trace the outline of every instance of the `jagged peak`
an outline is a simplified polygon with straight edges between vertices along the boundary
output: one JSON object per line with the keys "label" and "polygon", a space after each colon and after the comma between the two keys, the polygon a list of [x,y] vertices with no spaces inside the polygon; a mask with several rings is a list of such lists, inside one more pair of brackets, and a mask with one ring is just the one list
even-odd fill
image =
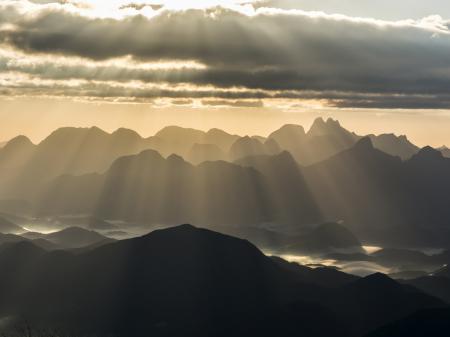
{"label": "jagged peak", "polygon": [[341,125],[339,121],[331,118],[329,118],[326,120],[326,124],[330,126],[342,127],[341,126]]}

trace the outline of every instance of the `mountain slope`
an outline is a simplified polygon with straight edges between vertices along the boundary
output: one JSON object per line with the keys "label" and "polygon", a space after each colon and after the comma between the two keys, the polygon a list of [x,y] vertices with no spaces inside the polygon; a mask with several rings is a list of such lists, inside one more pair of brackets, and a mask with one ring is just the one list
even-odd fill
{"label": "mountain slope", "polygon": [[104,175],[65,176],[58,179],[48,186],[48,192],[37,203],[41,214],[95,214],[98,218],[143,221],[154,223],[175,224],[186,221],[200,224],[245,224],[271,220],[272,215],[271,206],[268,202],[264,177],[256,170],[224,162],[206,162],[195,167],[174,154],[165,159],[157,152],[149,150],[134,156],[123,157],[115,161],[109,170]]}
{"label": "mountain slope", "polygon": [[[9,265],[7,261],[13,261],[17,268],[4,279],[0,279],[0,293],[3,299],[0,305],[0,313],[20,315],[36,326],[45,327],[49,326],[76,333],[116,334],[166,336],[248,336],[249,332],[262,336],[290,336],[300,329],[309,335],[326,336],[333,332],[337,336],[345,336],[340,326],[329,318],[326,310],[317,305],[309,304],[305,310],[300,312],[287,306],[280,291],[294,283],[298,276],[283,269],[245,241],[185,225],[174,228],[155,232],[140,238],[118,242],[77,255],[62,253],[44,254],[39,251],[30,251],[29,247],[14,247],[14,253],[0,252],[0,273]],[[33,282],[21,283],[16,278],[25,276]],[[46,309],[42,310],[42,303],[46,303]],[[4,289],[10,289],[7,297]],[[319,320],[328,324],[318,324]]]}
{"label": "mountain slope", "polygon": [[286,266],[283,262],[266,257],[249,242],[187,225],[156,231],[139,238],[121,241],[76,254],[59,251],[48,253],[27,243],[9,246],[0,251],[0,273],[10,270],[5,277],[0,278],[0,315],[5,316],[21,316],[31,325],[41,328],[52,328],[75,334],[117,335],[138,336],[246,336],[293,336],[300,332],[307,336],[355,337],[372,328],[376,328],[415,310],[441,305],[440,301],[382,276],[374,276],[361,280],[336,271],[316,270],[299,266]]}

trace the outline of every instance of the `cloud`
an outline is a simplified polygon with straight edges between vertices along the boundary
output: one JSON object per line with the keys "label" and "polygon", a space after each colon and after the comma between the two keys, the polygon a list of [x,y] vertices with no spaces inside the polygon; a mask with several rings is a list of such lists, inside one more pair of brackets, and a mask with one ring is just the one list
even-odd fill
{"label": "cloud", "polygon": [[[12,55],[0,54],[0,72],[22,74],[54,82],[53,94],[58,91],[59,82],[65,80],[92,81],[98,83],[110,94],[117,83],[138,82],[156,85],[190,85],[190,89],[183,92],[192,94],[192,98],[212,97],[221,99],[232,92],[236,99],[248,99],[257,100],[267,98],[304,99],[324,99],[334,107],[397,108],[450,108],[450,35],[449,22],[436,15],[419,20],[389,21],[359,18],[298,10],[258,9],[242,5],[242,10],[224,6],[190,10],[170,10],[158,7],[150,17],[140,12],[141,3],[129,2],[134,12],[123,17],[100,17],[89,15],[86,9],[77,9],[69,3],[33,4],[27,1],[5,1],[0,3],[0,42],[22,57],[20,62]],[[165,68],[148,66],[162,61],[171,64]],[[48,83],[42,90],[52,95],[52,85]],[[160,95],[172,96],[172,90],[160,90]],[[138,91],[133,89],[126,92],[131,95]],[[13,91],[20,92],[20,86],[16,85]],[[213,88],[202,92],[203,87]],[[23,92],[30,91],[24,86]],[[94,93],[101,95],[97,88]]]}

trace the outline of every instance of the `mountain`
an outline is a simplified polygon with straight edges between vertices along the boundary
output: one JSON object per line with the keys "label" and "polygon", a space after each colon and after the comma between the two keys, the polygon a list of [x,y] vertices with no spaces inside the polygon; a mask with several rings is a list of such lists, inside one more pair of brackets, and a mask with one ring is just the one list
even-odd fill
{"label": "mountain", "polygon": [[12,244],[16,244],[22,242],[29,242],[38,247],[42,249],[50,251],[50,250],[54,250],[60,248],[60,247],[51,242],[44,239],[38,238],[30,238],[28,239],[22,236],[11,234],[1,234],[0,232],[0,250],[5,248],[7,246]]}
{"label": "mountain", "polygon": [[441,152],[442,153],[444,157],[449,158],[450,158],[450,149],[448,147],[444,146],[441,147],[437,149],[437,150]]}
{"label": "mountain", "polygon": [[11,195],[18,198],[29,197],[34,193],[39,193],[40,189],[46,182],[64,174],[83,174],[95,172],[101,172],[107,169],[115,159],[121,156],[140,152],[144,149],[155,147],[159,144],[151,139],[144,139],[132,130],[120,129],[110,134],[98,128],[62,128],[57,130],[37,145],[32,144],[27,138],[20,136],[10,141],[4,148],[0,149],[0,178],[1,191],[0,197],[5,196],[11,199]]}
{"label": "mountain", "polygon": [[[303,226],[327,222],[341,222],[361,240],[384,246],[427,247],[446,247],[450,245],[449,209],[446,202],[450,188],[450,159],[445,158],[437,151],[431,148],[423,148],[409,160],[403,161],[398,156],[392,156],[375,148],[370,138],[366,137],[359,140],[354,146],[318,163],[301,167],[287,151],[274,155],[262,154],[242,157],[233,163],[220,161],[208,162],[195,166],[174,155],[164,158],[155,151],[150,150],[117,159],[105,173],[79,176],[61,176],[50,183],[35,202],[38,215],[94,214],[97,218],[166,224],[174,224],[186,221],[211,226],[273,223]],[[241,152],[259,153],[266,150],[264,144],[248,137],[240,140],[231,147],[245,149]]]}
{"label": "mountain", "polygon": [[248,137],[243,137],[236,140],[231,147],[229,153],[229,157],[232,161],[251,156],[267,155],[271,155],[278,154],[281,150],[278,144],[273,139],[265,141],[264,143],[257,139],[253,138],[246,136]]}
{"label": "mountain", "polygon": [[7,234],[15,234],[25,232],[25,230],[21,227],[6,219],[0,216],[0,233]]}
{"label": "mountain", "polygon": [[402,285],[383,274],[376,273],[343,286],[336,290],[329,298],[325,300],[341,316],[352,317],[352,321],[351,330],[358,335],[363,335],[383,325],[385,321],[392,322],[402,318],[422,309],[428,308],[445,307],[444,303],[436,298],[431,297],[408,285]]}
{"label": "mountain", "polygon": [[164,151],[157,150],[165,155],[176,154],[180,156],[186,157],[194,144],[208,144],[217,146],[223,152],[227,153],[232,143],[241,137],[229,134],[219,129],[212,129],[207,132],[189,128],[184,128],[176,126],[169,126],[164,128],[155,134],[155,137],[164,141],[166,150]]}
{"label": "mountain", "polygon": [[384,152],[393,156],[397,156],[404,160],[410,159],[413,156],[418,152],[419,152],[420,148],[413,144],[408,140],[406,136],[397,136],[393,134],[382,134],[377,136],[375,135],[370,135],[368,136],[372,141],[374,147]]}
{"label": "mountain", "polygon": [[271,220],[272,214],[270,205],[266,199],[267,195],[264,178],[260,173],[251,168],[246,168],[226,162],[207,162],[194,166],[174,154],[166,159],[154,151],[148,150],[137,155],[118,158],[106,173],[101,175],[62,176],[47,187],[48,192],[39,199],[37,208],[41,214],[92,214],[103,219],[115,219],[162,224],[175,224],[187,220],[199,224],[241,224],[258,223]]}
{"label": "mountain", "polygon": [[409,284],[420,290],[437,298],[440,298],[448,304],[450,304],[450,278],[443,276],[438,276],[427,275],[408,280],[404,283]]}
{"label": "mountain", "polygon": [[22,236],[32,240],[43,239],[65,249],[69,249],[78,248],[89,246],[96,244],[104,244],[109,243],[114,241],[94,231],[87,230],[79,227],[70,227],[59,231],[48,234],[34,233],[26,233]]}
{"label": "mountain", "polygon": [[1,142],[0,143],[0,148],[2,148],[8,143],[5,141]]}
{"label": "mountain", "polygon": [[448,332],[450,329],[450,309],[445,308],[443,309],[434,309],[422,310],[407,317],[387,325],[367,335],[366,337],[402,337],[406,336],[411,337],[421,337],[425,336],[442,337],[448,336]]}
{"label": "mountain", "polygon": [[81,227],[90,230],[97,230],[101,231],[110,230],[115,230],[119,227],[109,222],[94,216],[65,216],[61,217],[57,217],[53,220],[61,226],[74,227]]}
{"label": "mountain", "polygon": [[400,268],[403,270],[434,270],[438,268],[442,264],[433,256],[431,256],[419,251],[410,250],[406,249],[399,249],[389,248],[385,249],[382,249],[370,255],[374,257],[376,262],[381,265],[389,267]]}
{"label": "mountain", "polygon": [[450,213],[445,201],[450,189],[450,160],[445,158],[437,151],[431,148],[422,149],[410,159],[404,162],[398,157],[394,157],[374,148],[370,138],[362,138],[355,146],[319,163],[303,168],[303,173],[324,216],[329,219],[344,220],[349,229],[362,239],[390,246],[400,245],[413,247],[418,245],[440,247],[448,246],[447,234],[450,234],[448,224]]}
{"label": "mountain", "polygon": [[325,223],[316,227],[307,233],[300,236],[297,236],[289,239],[290,244],[285,247],[286,252],[291,254],[295,253],[300,254],[320,254],[322,255],[334,252],[361,253],[364,251],[361,243],[348,229],[341,225],[336,223]]}
{"label": "mountain", "polygon": [[289,152],[285,151],[275,155],[260,155],[244,157],[234,162],[245,167],[252,167],[263,174],[267,182],[268,191],[266,196],[270,199],[270,203],[277,212],[274,217],[284,223],[316,223],[322,220],[319,208],[311,192],[307,182],[298,164]]}
{"label": "mountain", "polygon": [[401,285],[386,277],[377,275],[362,279],[347,275],[335,270],[318,270],[287,264],[281,260],[267,257],[249,242],[188,225],[183,225],[168,229],[155,231],[143,237],[117,242],[77,254],[59,251],[48,253],[27,243],[9,246],[0,251],[0,273],[6,277],[0,278],[0,315],[11,317],[21,317],[31,326],[40,329],[53,329],[77,335],[176,336],[274,336],[294,336],[300,331],[306,336],[319,336],[356,337],[421,309],[442,306],[441,302],[410,287]]}
{"label": "mountain", "polygon": [[[276,140],[282,149],[290,152],[301,165],[308,165],[316,163],[354,146],[362,137],[343,128],[337,120],[317,118],[313,123],[309,131],[305,132],[304,127],[297,125],[285,125],[271,134],[268,138]],[[393,134],[383,134],[379,135],[367,135],[372,140],[374,147],[384,152],[401,158],[406,161],[419,151],[419,148],[413,144],[404,136],[397,136]]]}
{"label": "mountain", "polygon": [[280,146],[282,150],[289,151],[300,164],[307,165],[320,161],[328,157],[344,150],[354,145],[358,138],[355,134],[351,133],[342,127],[339,122],[330,118],[326,121],[321,118],[317,118],[313,123],[309,130],[306,134],[304,128],[298,125],[286,125],[269,135],[269,139],[275,140]]}
{"label": "mountain", "polygon": [[268,138],[276,141],[282,149],[288,151],[292,154],[296,154],[298,147],[306,141],[306,134],[304,128],[299,125],[288,124],[283,126],[279,129],[270,134]]}
{"label": "mountain", "polygon": [[196,165],[206,161],[212,161],[227,160],[227,154],[223,151],[216,145],[210,144],[199,144],[195,143],[191,148],[189,152],[186,157],[188,161]]}
{"label": "mountain", "polygon": [[[15,252],[4,251],[0,253],[0,271],[14,263],[15,267],[6,278],[0,279],[0,292],[2,296],[0,310],[1,314],[19,315],[36,327],[52,327],[73,333],[102,335],[111,334],[134,336],[145,334],[157,336],[248,336],[249,330],[260,336],[290,336],[300,329],[309,335],[328,336],[332,331],[337,336],[343,336],[340,326],[329,318],[325,309],[311,304],[307,305],[309,312],[288,307],[279,291],[293,284],[298,276],[283,269],[247,242],[186,225],[155,232],[140,238],[122,241],[98,248],[83,254],[46,254],[30,247],[11,247]],[[29,282],[17,282],[17,278],[26,275]],[[41,303],[47,304],[44,311]]]}

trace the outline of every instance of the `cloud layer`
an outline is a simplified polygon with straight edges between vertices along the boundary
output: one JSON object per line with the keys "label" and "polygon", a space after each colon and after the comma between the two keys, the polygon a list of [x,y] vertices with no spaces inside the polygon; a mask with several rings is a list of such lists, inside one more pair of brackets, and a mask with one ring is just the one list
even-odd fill
{"label": "cloud layer", "polygon": [[236,99],[251,99],[247,106],[260,106],[259,100],[282,99],[291,100],[314,99],[335,107],[450,109],[450,22],[438,16],[427,17],[418,21],[410,20],[392,22],[297,10],[286,10],[274,8],[255,8],[250,4],[235,2],[214,2],[199,9],[170,9],[159,6],[157,2],[134,2],[113,12],[98,12],[82,6],[80,2],[48,3],[52,1],[0,1],[0,90],[5,95],[62,95],[101,99],[136,98],[214,98],[221,103],[230,98],[230,106],[237,105]]}

